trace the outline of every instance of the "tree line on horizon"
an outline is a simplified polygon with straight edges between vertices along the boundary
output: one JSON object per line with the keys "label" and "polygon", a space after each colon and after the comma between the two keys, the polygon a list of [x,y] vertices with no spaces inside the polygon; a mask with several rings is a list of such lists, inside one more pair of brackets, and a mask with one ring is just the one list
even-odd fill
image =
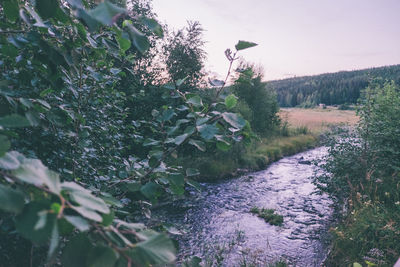
{"label": "tree line on horizon", "polygon": [[276,91],[279,104],[282,107],[311,107],[322,103],[328,105],[356,104],[360,96],[360,92],[366,88],[372,80],[378,77],[383,81],[393,80],[396,84],[400,84],[400,65],[388,66],[351,71],[345,71],[323,74],[312,76],[297,77],[286,79],[271,81],[266,83]]}

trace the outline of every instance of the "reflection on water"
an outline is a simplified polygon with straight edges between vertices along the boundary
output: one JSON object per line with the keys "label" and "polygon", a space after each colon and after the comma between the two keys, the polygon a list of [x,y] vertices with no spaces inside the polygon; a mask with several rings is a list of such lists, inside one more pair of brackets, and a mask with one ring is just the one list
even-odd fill
{"label": "reflection on water", "polygon": [[[195,255],[225,266],[239,266],[244,263],[255,263],[263,267],[268,262],[284,258],[292,266],[320,266],[328,250],[321,239],[327,231],[327,225],[331,219],[332,211],[330,207],[330,200],[324,195],[313,194],[315,187],[310,180],[316,167],[312,165],[300,164],[299,161],[315,160],[326,154],[326,148],[317,148],[281,160],[271,165],[268,169],[233,179],[216,183],[206,183],[201,193],[192,192],[190,197],[163,211],[168,220],[186,230],[186,234],[178,238],[180,246],[180,259]],[[273,226],[249,212],[254,206],[274,209],[285,217],[283,227]]]}

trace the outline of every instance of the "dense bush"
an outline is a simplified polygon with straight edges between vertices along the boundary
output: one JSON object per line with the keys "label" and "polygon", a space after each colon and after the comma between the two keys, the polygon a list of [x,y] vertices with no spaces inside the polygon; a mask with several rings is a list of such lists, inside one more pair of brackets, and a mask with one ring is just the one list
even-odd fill
{"label": "dense bush", "polygon": [[399,148],[400,128],[400,90],[392,81],[383,85],[374,82],[365,90],[358,113],[360,117],[360,122],[357,129],[338,133],[330,139],[329,153],[325,163],[321,165],[325,173],[316,178],[316,184],[323,191],[328,193],[335,201],[338,208],[343,208],[341,224],[335,229],[334,248],[331,254],[330,262],[339,261],[339,265],[348,264],[354,261],[363,262],[362,258],[369,257],[368,252],[372,249],[380,251],[382,255],[376,260],[383,260],[383,266],[390,266],[398,259],[400,250],[399,243],[394,241],[398,237],[399,229],[397,222],[400,215],[400,177],[398,172],[400,167]]}
{"label": "dense bush", "polygon": [[253,130],[257,133],[262,136],[270,135],[275,132],[280,124],[280,119],[278,115],[279,107],[276,96],[276,93],[262,82],[262,74],[255,71],[255,67],[248,64],[242,64],[239,71],[239,77],[235,82],[233,86],[233,90],[240,100],[236,108],[236,111],[242,114],[244,118],[248,120]]}
{"label": "dense bush", "polygon": [[[143,1],[132,2],[130,11],[106,1],[96,5],[79,0],[56,1],[48,0],[25,1],[21,0],[8,0],[0,2],[0,31],[0,215],[0,261],[7,266],[22,266],[51,264],[67,266],[146,266],[173,262],[175,258],[175,246],[166,234],[150,230],[138,218],[149,215],[152,204],[183,195],[185,186],[197,186],[191,179],[199,173],[196,169],[180,166],[176,160],[182,147],[191,147],[203,151],[209,146],[228,147],[244,138],[247,122],[235,113],[225,111],[235,105],[219,97],[220,89],[216,89],[212,103],[205,102],[199,94],[180,91],[183,79],[159,87],[154,76],[157,72],[147,68],[154,55],[155,40],[163,35],[162,27],[157,23],[147,5],[140,5]],[[241,41],[236,46],[237,51],[250,47],[255,44]],[[141,109],[135,105],[142,101],[153,104]]]}

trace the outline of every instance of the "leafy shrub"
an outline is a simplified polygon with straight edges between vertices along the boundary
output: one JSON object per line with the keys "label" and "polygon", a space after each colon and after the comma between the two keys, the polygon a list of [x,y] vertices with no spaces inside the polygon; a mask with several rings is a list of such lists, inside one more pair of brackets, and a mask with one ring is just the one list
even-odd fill
{"label": "leafy shrub", "polygon": [[239,78],[235,82],[233,86],[233,90],[238,97],[247,104],[247,106],[243,103],[239,105],[237,112],[243,112],[244,116],[249,118],[247,118],[255,132],[262,136],[272,135],[278,128],[280,121],[278,114],[279,108],[276,97],[276,93],[269,87],[262,83],[262,73],[256,73],[255,67],[246,63],[242,63],[238,70],[239,74]]}
{"label": "leafy shrub", "polygon": [[[140,65],[151,62],[151,50],[155,45],[154,40],[162,36],[162,29],[147,7],[135,10],[134,17],[125,9],[106,1],[95,6],[79,0],[56,1],[50,0],[25,1],[8,0],[1,2],[0,17],[2,22],[0,57],[0,211],[0,243],[3,263],[9,266],[26,265],[25,258],[36,265],[91,266],[150,266],[166,264],[175,261],[176,247],[166,233],[160,233],[146,227],[138,218],[149,216],[151,205],[176,196],[182,196],[186,186],[197,186],[191,179],[199,174],[197,169],[177,165],[175,159],[184,146],[204,151],[207,145],[215,142],[225,149],[246,136],[246,121],[237,114],[225,110],[230,107],[220,95],[221,87],[214,90],[214,102],[206,103],[197,93],[181,92],[180,87],[185,80],[177,80],[175,84],[158,85],[159,95],[145,91],[153,73],[140,69]],[[136,114],[134,104],[147,97],[147,103],[154,95],[161,96],[147,113]],[[241,40],[236,47],[237,51],[256,45]],[[29,256],[22,248],[30,248]]]}
{"label": "leafy shrub", "polygon": [[[334,265],[339,263],[342,265],[348,265],[355,261],[362,262],[368,261],[379,266],[390,266],[398,260],[398,253],[400,246],[398,241],[400,237],[398,229],[400,229],[399,220],[399,209],[396,213],[381,204],[364,203],[363,206],[351,213],[346,219],[344,223],[336,227],[331,230],[334,236],[333,243],[333,252],[330,256],[329,260]],[[375,250],[381,253],[370,253]],[[341,261],[337,262],[338,258]]]}
{"label": "leafy shrub", "polygon": [[[382,85],[373,82],[363,94],[358,113],[360,117],[360,122],[357,129],[339,129],[328,139],[329,151],[324,163],[320,165],[325,173],[318,176],[315,181],[318,188],[327,193],[334,199],[337,209],[342,211],[342,216],[339,226],[334,229],[334,246],[329,257],[329,262],[342,265],[358,262],[368,261],[383,266],[392,266],[399,256],[396,240],[398,236],[399,227],[395,222],[399,221],[400,211],[398,207],[400,200],[400,194],[398,189],[400,184],[398,170],[400,166],[399,150],[400,107],[400,92],[393,82]],[[378,258],[372,259],[370,253],[374,249],[382,252]]]}

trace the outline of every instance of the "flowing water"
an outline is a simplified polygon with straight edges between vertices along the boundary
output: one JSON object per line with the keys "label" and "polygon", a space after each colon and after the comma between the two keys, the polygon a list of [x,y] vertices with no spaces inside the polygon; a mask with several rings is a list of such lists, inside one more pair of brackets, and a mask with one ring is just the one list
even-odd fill
{"label": "flowing water", "polygon": [[[253,264],[257,266],[268,266],[268,263],[283,259],[291,266],[320,266],[327,253],[327,246],[324,241],[329,223],[332,217],[331,203],[326,195],[312,194],[316,189],[311,180],[313,173],[316,169],[315,165],[299,164],[301,160],[306,161],[317,160],[326,154],[326,148],[321,147],[284,158],[270,165],[268,169],[217,183],[205,183],[201,192],[191,192],[191,196],[164,211],[168,221],[187,231],[185,235],[178,237],[180,250],[179,255],[180,259],[192,256],[198,256],[210,264],[224,266],[237,266]],[[250,209],[255,206],[262,208],[272,208],[285,217],[283,226],[273,226],[251,213]]]}

